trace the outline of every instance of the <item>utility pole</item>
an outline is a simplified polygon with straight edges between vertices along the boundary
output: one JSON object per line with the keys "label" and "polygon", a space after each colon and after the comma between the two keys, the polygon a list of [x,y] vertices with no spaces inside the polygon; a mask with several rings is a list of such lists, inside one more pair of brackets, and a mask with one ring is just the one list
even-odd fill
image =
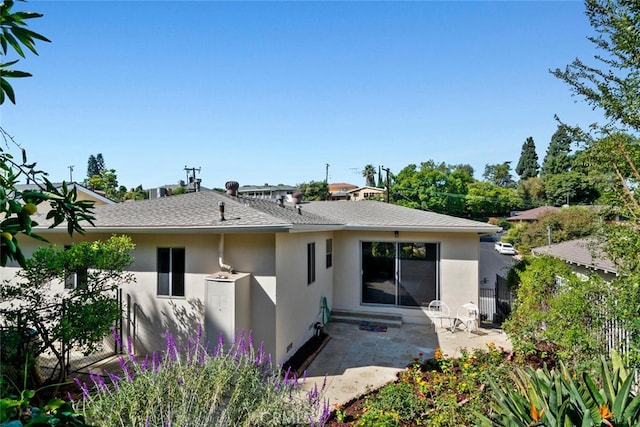
{"label": "utility pole", "polygon": [[[199,166],[198,168],[192,167],[190,168],[185,165],[184,169],[186,172],[187,178],[187,182],[188,182],[194,186],[192,187],[194,192],[198,192],[200,187],[200,182],[201,180],[196,178],[196,172],[200,173],[201,169]],[[191,176],[190,177],[189,172],[191,172]]]}
{"label": "utility pole", "polygon": [[386,203],[389,203],[389,191],[390,193],[389,184],[389,175],[390,169],[383,166],[381,166],[381,169],[386,172]]}
{"label": "utility pole", "polygon": [[68,166],[68,167],[70,175],[70,183],[74,182],[73,181],[73,177],[72,177],[74,165],[72,165]]}
{"label": "utility pole", "polygon": [[329,166],[330,166],[327,162],[325,165],[326,172],[325,170],[325,183],[328,183],[328,174]]}

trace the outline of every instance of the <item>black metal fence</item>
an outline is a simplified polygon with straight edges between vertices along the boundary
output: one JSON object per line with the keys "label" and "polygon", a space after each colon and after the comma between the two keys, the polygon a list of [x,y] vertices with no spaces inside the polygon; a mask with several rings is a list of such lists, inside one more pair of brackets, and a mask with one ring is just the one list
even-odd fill
{"label": "black metal fence", "polygon": [[479,307],[482,320],[491,322],[497,324],[501,324],[510,314],[514,300],[514,296],[508,287],[506,279],[496,274],[496,282],[494,288],[481,288],[479,295]]}
{"label": "black metal fence", "polygon": [[[29,318],[34,316],[20,311],[0,310],[0,337],[2,344],[3,365],[15,364],[19,367],[24,365],[29,355],[33,353],[33,347],[46,348],[31,365],[31,374],[36,376],[42,382],[55,378],[64,377],[112,356],[122,350],[117,343],[121,341],[114,336],[122,337],[122,317],[113,326],[113,333],[105,337],[97,346],[97,350],[88,354],[80,349],[74,347],[64,340],[57,340],[48,346],[39,335],[35,326]],[[43,319],[53,325],[65,317],[65,300],[60,303],[38,308],[35,312]],[[122,309],[122,295],[119,289],[115,297]]]}

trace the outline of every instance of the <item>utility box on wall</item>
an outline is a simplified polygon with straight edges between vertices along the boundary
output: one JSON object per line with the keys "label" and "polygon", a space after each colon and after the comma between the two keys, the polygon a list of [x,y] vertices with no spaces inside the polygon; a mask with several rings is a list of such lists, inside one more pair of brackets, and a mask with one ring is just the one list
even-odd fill
{"label": "utility box on wall", "polygon": [[249,332],[251,325],[250,286],[251,282],[249,273],[220,273],[205,279],[205,333],[211,349],[215,347],[221,333],[223,336],[224,344],[227,349],[234,340],[236,333],[244,330],[245,336]]}

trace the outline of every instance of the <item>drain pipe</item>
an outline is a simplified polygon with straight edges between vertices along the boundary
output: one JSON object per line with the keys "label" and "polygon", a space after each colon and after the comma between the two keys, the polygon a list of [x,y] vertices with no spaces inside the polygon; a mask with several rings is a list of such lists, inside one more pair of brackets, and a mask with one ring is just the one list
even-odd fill
{"label": "drain pipe", "polygon": [[234,270],[230,265],[224,264],[223,260],[224,256],[224,233],[220,234],[218,248],[219,262],[219,266],[222,270],[233,274],[235,272]]}

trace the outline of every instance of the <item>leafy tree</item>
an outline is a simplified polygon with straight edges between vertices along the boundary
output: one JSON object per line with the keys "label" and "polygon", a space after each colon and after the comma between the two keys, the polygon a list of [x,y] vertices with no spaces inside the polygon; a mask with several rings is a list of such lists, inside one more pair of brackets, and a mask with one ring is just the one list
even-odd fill
{"label": "leafy tree", "polygon": [[305,183],[299,184],[297,186],[303,196],[303,199],[309,201],[317,201],[326,200],[330,195],[328,188],[328,183],[324,181],[310,181],[309,183]]}
{"label": "leafy tree", "polygon": [[[89,353],[95,350],[103,337],[110,333],[110,329],[121,314],[119,304],[113,293],[120,285],[134,281],[133,275],[124,271],[134,261],[129,252],[135,248],[128,236],[113,236],[109,240],[78,243],[66,248],[54,246],[42,247],[35,252],[23,269],[18,271],[16,280],[5,281],[0,288],[0,300],[13,302],[3,310],[6,317],[21,333],[33,328],[37,333],[38,341],[33,353],[34,357],[45,351],[51,352],[58,361],[58,370],[52,373],[50,379],[57,382],[65,378],[64,354],[60,350],[59,342],[65,342],[67,347]],[[75,278],[76,287],[65,290],[63,284],[71,278]]]}
{"label": "leafy tree", "polygon": [[501,164],[489,164],[485,165],[485,170],[483,174],[485,181],[489,182],[497,186],[504,187],[515,187],[515,183],[511,174],[511,168],[510,161],[506,161]]}
{"label": "leafy tree", "polygon": [[[0,223],[0,265],[5,266],[9,260],[14,260],[23,267],[26,261],[19,244],[18,235],[23,234],[41,240],[45,239],[32,232],[37,223],[32,217],[36,212],[40,204],[46,201],[50,205],[46,217],[52,220],[51,228],[66,222],[68,233],[83,232],[80,222],[85,221],[91,222],[93,218],[91,214],[92,201],[78,201],[75,188],[70,188],[63,184],[59,189],[48,180],[46,172],[37,169],[36,163],[28,162],[25,149],[19,149],[18,161],[10,151],[10,146],[19,147],[12,137],[1,127],[0,132],[5,148],[0,147],[0,213],[3,218]],[[47,38],[28,29],[26,20],[41,17],[38,13],[19,11],[12,11],[14,1],[6,0],[0,3],[0,44],[3,56],[7,55],[11,50],[21,57],[25,57],[23,47],[38,55],[34,45],[37,40],[49,42]],[[19,60],[7,61],[2,60],[0,64],[0,104],[4,103],[5,97],[15,104],[15,93],[7,78],[30,77],[30,73],[11,69]],[[37,189],[22,191],[16,188],[23,178],[35,184]]]}
{"label": "leafy tree", "polygon": [[523,144],[519,161],[516,167],[515,172],[519,175],[521,180],[537,177],[539,169],[538,156],[536,152],[535,142],[532,137],[528,137]]}
{"label": "leafy tree", "polygon": [[570,171],[572,166],[571,147],[573,139],[567,126],[560,124],[554,134],[553,134],[542,165],[541,174],[542,178],[552,175],[561,174]]}
{"label": "leafy tree", "polygon": [[537,206],[543,205],[546,202],[545,185],[543,181],[540,177],[533,177],[524,180],[520,180],[518,184],[518,194],[528,205]]}
{"label": "leafy tree", "polygon": [[367,164],[364,168],[362,172],[362,176],[365,178],[366,182],[366,186],[374,187],[375,185],[375,180],[376,172],[374,166],[370,164]]}
{"label": "leafy tree", "polygon": [[[124,192],[123,200],[143,200],[149,198],[149,192],[143,189],[141,185],[128,191]],[[186,193],[186,187],[177,187],[180,188],[184,188]],[[175,192],[171,193],[175,195]]]}
{"label": "leafy tree", "polygon": [[[10,48],[22,58],[26,57],[23,47],[27,49],[37,56],[38,54],[35,45],[36,40],[47,42],[51,42],[47,38],[27,28],[27,20],[41,17],[44,15],[38,13],[25,11],[13,12],[14,1],[10,0],[3,0],[0,4],[0,44],[3,56],[7,56]],[[13,69],[12,66],[18,63],[19,59],[7,61],[3,59],[0,63],[0,105],[4,103],[6,97],[15,105],[15,94],[11,84],[5,79],[10,78],[20,78],[33,76],[30,73]]]}
{"label": "leafy tree", "polygon": [[385,186],[384,182],[383,181],[381,170],[381,168],[379,165],[378,172],[378,176],[377,187],[380,188],[384,188]]}
{"label": "leafy tree", "polygon": [[510,211],[522,206],[523,202],[517,193],[516,189],[502,187],[489,182],[473,182],[468,185],[468,192],[465,201],[467,210],[474,219],[486,218],[494,216],[508,216]]}
{"label": "leafy tree", "polygon": [[103,191],[106,197],[118,202],[124,200],[124,197],[127,192],[127,188],[123,186],[118,186],[118,182],[116,172],[114,169],[103,169],[99,175],[95,175],[88,180],[88,186],[93,190]]}
{"label": "leafy tree", "polygon": [[639,165],[640,157],[637,140],[628,134],[637,135],[640,130],[640,29],[640,4],[634,1],[622,0],[586,0],[586,14],[596,34],[588,38],[598,50],[591,62],[577,58],[563,69],[555,69],[551,73],[566,83],[574,94],[602,113],[608,122],[598,125],[592,125],[590,133],[574,129],[586,146],[589,171],[599,184],[602,200],[614,207],[614,211],[628,217],[630,221],[605,225],[601,238],[610,259],[617,263],[619,275],[610,286],[617,299],[610,305],[616,309],[614,319],[619,320],[629,334],[636,354],[640,343],[640,322],[638,322],[640,302],[638,287],[640,276],[638,253],[640,246],[640,235],[637,230],[640,225],[640,194],[637,190],[640,179]]}
{"label": "leafy tree", "polygon": [[399,205],[442,213],[461,216],[465,214],[465,196],[467,192],[467,185],[473,181],[473,176],[468,174],[469,169],[464,167],[464,165],[452,166],[441,163],[437,164],[432,160],[420,163],[420,169],[414,164],[409,165],[403,169],[395,176],[391,191],[393,195],[393,202]]}
{"label": "leafy tree", "polygon": [[551,243],[557,243],[580,238],[590,236],[597,232],[601,225],[599,214],[595,210],[580,206],[573,206],[563,208],[558,211],[543,213],[536,222],[524,223],[510,229],[508,235],[510,241],[517,245],[518,249],[522,252],[527,252],[532,248],[546,245],[548,242],[549,231],[551,234]]}
{"label": "leafy tree", "polygon": [[597,35],[588,38],[600,52],[594,56],[595,64],[590,64],[577,58],[563,69],[558,68],[552,71],[553,75],[567,83],[573,93],[583,99],[595,109],[600,109],[610,121],[635,130],[640,130],[640,63],[640,23],[640,7],[637,2],[626,0],[586,0],[586,14]]}
{"label": "leafy tree", "polygon": [[544,181],[547,203],[556,206],[566,204],[591,204],[599,198],[599,192],[587,175],[576,171],[566,172],[566,173],[547,176]]}
{"label": "leafy tree", "polygon": [[87,175],[87,179],[91,179],[93,176],[100,175],[105,168],[104,160],[103,156],[100,152],[97,156],[90,155],[88,160]]}

